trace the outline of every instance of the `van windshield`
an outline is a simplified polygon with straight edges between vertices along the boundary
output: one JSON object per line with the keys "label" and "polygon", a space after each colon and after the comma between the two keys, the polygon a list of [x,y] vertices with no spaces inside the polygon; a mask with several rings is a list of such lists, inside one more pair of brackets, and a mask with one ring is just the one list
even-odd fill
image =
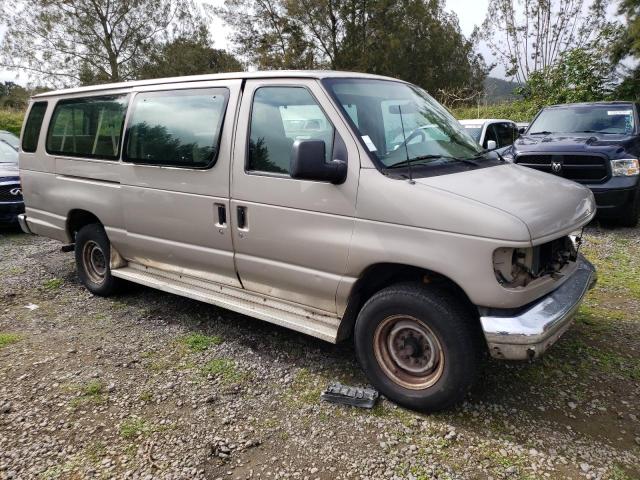
{"label": "van windshield", "polygon": [[632,104],[602,104],[600,105],[587,105],[554,107],[543,110],[534,121],[528,129],[528,135],[556,133],[589,133],[612,134],[632,134],[634,130],[634,116]]}
{"label": "van windshield", "polygon": [[347,79],[333,78],[324,80],[324,84],[348,116],[371,155],[386,167],[405,165],[408,160],[430,165],[484,159],[481,148],[464,130],[453,116],[422,89],[405,83],[394,81],[366,79]]}

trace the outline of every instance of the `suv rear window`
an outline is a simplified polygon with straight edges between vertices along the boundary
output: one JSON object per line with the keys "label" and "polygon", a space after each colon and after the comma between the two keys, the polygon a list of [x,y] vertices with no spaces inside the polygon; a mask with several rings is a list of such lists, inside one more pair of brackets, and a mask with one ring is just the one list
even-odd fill
{"label": "suv rear window", "polygon": [[157,165],[193,168],[209,168],[216,162],[220,137],[229,94],[227,88],[208,88],[141,93],[136,96],[127,131],[126,149],[124,159],[129,162]]}
{"label": "suv rear window", "polygon": [[47,139],[47,149],[49,153],[68,156],[77,156],[98,159],[117,160],[119,156],[119,148],[128,101],[126,94],[119,96],[111,96],[89,97],[60,100],[55,107],[50,124]]}
{"label": "suv rear window", "polygon": [[32,106],[28,116],[24,130],[22,142],[22,151],[31,153],[36,151],[42,124],[47,107],[47,101],[43,101],[41,102],[35,102]]}

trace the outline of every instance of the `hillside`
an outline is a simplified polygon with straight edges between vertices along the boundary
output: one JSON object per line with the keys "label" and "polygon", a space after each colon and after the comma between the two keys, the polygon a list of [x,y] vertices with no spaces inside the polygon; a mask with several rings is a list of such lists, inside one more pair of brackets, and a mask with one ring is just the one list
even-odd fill
{"label": "hillside", "polygon": [[517,83],[493,77],[487,77],[484,82],[485,96],[485,100],[487,104],[501,103],[513,101],[522,98],[512,92],[520,85]]}

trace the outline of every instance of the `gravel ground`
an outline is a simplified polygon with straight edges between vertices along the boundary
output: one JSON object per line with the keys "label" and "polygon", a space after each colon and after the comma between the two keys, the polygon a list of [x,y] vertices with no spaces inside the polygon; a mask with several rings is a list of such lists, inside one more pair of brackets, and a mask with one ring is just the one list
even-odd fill
{"label": "gravel ground", "polygon": [[57,242],[8,230],[0,234],[0,479],[114,478],[303,479],[381,478],[424,479],[640,478],[640,230],[589,228],[585,251],[599,268],[600,282],[581,310],[576,323],[542,360],[530,365],[487,360],[481,380],[462,405],[447,412],[427,416],[405,410],[384,399],[371,411],[320,403],[319,392],[332,380],[366,385],[349,342],[335,346],[237,314],[184,298],[132,285],[120,296],[105,299],[90,295],[77,281],[72,254],[61,252]]}

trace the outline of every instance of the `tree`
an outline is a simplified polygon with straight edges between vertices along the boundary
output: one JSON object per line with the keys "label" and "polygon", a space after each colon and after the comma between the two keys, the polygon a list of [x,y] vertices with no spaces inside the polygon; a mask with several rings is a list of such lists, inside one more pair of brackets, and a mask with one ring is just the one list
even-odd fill
{"label": "tree", "polygon": [[208,31],[203,25],[195,38],[181,36],[155,49],[149,56],[147,63],[142,66],[137,76],[139,78],[156,78],[226,72],[243,71],[243,66],[234,56],[223,50],[212,48],[209,44]]}
{"label": "tree", "polygon": [[[616,97],[634,100],[640,100],[640,67],[637,62],[640,58],[640,0],[622,0],[619,5],[618,14],[624,16],[625,22],[625,26],[620,37],[614,46],[612,57],[613,61],[618,63],[621,71],[622,81],[616,90]],[[627,59],[632,59],[633,67],[625,66],[622,62]]]}
{"label": "tree", "polygon": [[226,0],[223,8],[214,9],[215,13],[234,29],[230,39],[235,46],[235,53],[245,59],[248,63],[261,69],[308,69],[318,67],[322,62],[314,56],[313,47],[300,28],[292,19],[283,0]]}
{"label": "tree", "polygon": [[532,101],[540,106],[563,103],[599,101],[606,100],[613,90],[613,74],[615,70],[605,54],[589,48],[576,48],[563,53],[555,64],[545,69],[532,72],[526,85],[517,91],[527,100]]}
{"label": "tree", "polygon": [[6,0],[5,9],[7,28],[0,50],[0,65],[11,70],[25,71],[40,79],[56,85],[65,85],[81,83],[116,82],[135,78],[140,65],[144,64],[158,42],[165,42],[177,36],[190,34],[201,25],[191,0]]}
{"label": "tree", "polygon": [[599,41],[604,32],[610,30],[611,25],[606,18],[606,0],[490,0],[487,15],[478,36],[487,43],[492,53],[505,68],[507,76],[513,78],[520,83],[526,83],[533,72],[544,70],[555,64],[565,52],[578,48],[584,48]]}
{"label": "tree", "polygon": [[488,70],[481,56],[475,52],[473,44],[462,35],[455,15],[446,13],[441,0],[226,0],[224,7],[214,10],[235,31],[231,38],[236,54],[245,58],[248,63],[259,68],[287,68],[298,69],[321,68],[367,72],[398,77],[417,84],[434,93],[443,88],[474,91],[480,90]]}

